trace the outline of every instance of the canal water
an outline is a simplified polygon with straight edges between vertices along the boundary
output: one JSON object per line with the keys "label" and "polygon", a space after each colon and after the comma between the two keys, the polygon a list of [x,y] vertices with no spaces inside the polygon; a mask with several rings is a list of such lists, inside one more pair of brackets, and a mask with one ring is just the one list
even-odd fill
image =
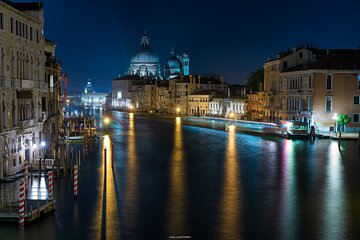
{"label": "canal water", "polygon": [[[70,176],[55,181],[56,212],[19,230],[17,226],[0,224],[0,239],[170,239],[178,237],[196,239],[360,239],[360,156],[357,142],[343,142],[339,151],[337,141],[329,140],[290,140],[274,137],[263,137],[237,133],[230,128],[228,132],[217,130],[183,125],[180,119],[167,120],[155,119],[134,114],[114,112],[107,115],[111,118],[111,123],[103,128],[100,139],[93,147],[92,159],[81,163],[79,181],[79,198],[75,202],[72,197],[72,184]],[[75,144],[75,151],[82,148],[81,144]],[[104,158],[104,148],[106,148],[106,162]],[[114,147],[113,156],[111,149],[112,143]],[[114,168],[111,160],[114,156]]]}

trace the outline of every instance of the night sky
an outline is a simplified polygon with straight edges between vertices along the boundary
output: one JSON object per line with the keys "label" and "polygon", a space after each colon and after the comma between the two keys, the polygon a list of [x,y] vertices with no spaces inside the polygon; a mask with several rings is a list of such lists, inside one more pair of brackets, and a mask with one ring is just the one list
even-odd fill
{"label": "night sky", "polygon": [[160,58],[162,71],[172,46],[177,50],[189,52],[190,60],[190,73],[195,74],[214,73],[226,76],[231,83],[245,83],[249,73],[261,67],[268,57],[275,57],[277,52],[303,44],[311,43],[323,48],[358,48],[360,44],[360,31],[359,22],[360,4],[358,0],[331,1],[260,1],[256,0],[246,1],[201,1],[189,0],[177,1],[103,0],[99,1],[63,0],[45,0],[45,36],[57,43],[57,55],[62,61],[63,71],[68,73],[71,89],[83,89],[88,78],[92,80],[95,90],[110,92],[113,77],[124,74],[128,67],[131,58],[138,48],[145,28],[151,40],[151,46]]}

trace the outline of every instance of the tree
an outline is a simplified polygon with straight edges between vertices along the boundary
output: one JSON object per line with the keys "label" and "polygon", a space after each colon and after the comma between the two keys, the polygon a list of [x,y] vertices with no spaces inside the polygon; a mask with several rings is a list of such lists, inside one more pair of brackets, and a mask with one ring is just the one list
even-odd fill
{"label": "tree", "polygon": [[337,120],[340,127],[340,133],[341,131],[344,127],[346,125],[351,121],[351,118],[346,114],[341,114],[339,115]]}
{"label": "tree", "polygon": [[340,149],[341,136],[341,132],[344,131],[344,126],[348,124],[351,120],[351,118],[346,114],[340,114],[338,117],[337,121],[340,127],[339,136],[338,146]]}
{"label": "tree", "polygon": [[263,69],[259,69],[254,72],[250,73],[250,74],[247,78],[247,86],[250,90],[254,92],[260,91],[263,89],[261,89],[263,85],[264,77],[264,71]]}

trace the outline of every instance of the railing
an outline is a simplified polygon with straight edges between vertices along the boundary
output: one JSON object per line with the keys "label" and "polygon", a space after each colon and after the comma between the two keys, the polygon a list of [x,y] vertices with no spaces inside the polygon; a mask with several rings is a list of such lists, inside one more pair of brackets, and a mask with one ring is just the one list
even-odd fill
{"label": "railing", "polygon": [[[44,159],[41,159],[41,168],[44,168],[44,162],[45,164],[46,169],[50,169],[52,168],[54,163],[54,159],[45,159],[45,162]],[[30,162],[33,169],[37,169],[38,168],[40,159],[32,159]]]}
{"label": "railing", "polygon": [[10,207],[12,202],[14,202],[18,201],[17,195],[16,191],[4,190],[0,190],[0,207]]}

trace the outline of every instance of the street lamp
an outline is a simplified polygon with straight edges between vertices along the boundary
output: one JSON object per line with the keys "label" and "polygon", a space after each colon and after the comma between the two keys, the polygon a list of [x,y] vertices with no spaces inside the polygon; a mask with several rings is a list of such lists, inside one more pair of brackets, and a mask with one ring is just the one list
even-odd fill
{"label": "street lamp", "polygon": [[107,127],[110,122],[110,119],[107,117],[104,118],[105,128],[106,132],[107,131]]}
{"label": "street lamp", "polygon": [[40,151],[41,155],[40,153],[40,158],[39,162],[40,166],[39,172],[39,176],[41,176],[41,159],[43,156],[44,160],[44,173],[46,172],[45,161],[45,155],[43,154],[44,148],[46,144],[45,141],[41,141],[40,145],[41,147]]}
{"label": "street lamp", "polygon": [[176,113],[179,115],[181,110],[180,107],[177,107],[176,109]]}
{"label": "street lamp", "polygon": [[234,118],[234,113],[232,112],[229,113],[229,118]]}
{"label": "street lamp", "polygon": [[338,114],[336,113],[335,112],[332,119],[335,121],[334,128],[334,134],[337,134],[337,128]]}

